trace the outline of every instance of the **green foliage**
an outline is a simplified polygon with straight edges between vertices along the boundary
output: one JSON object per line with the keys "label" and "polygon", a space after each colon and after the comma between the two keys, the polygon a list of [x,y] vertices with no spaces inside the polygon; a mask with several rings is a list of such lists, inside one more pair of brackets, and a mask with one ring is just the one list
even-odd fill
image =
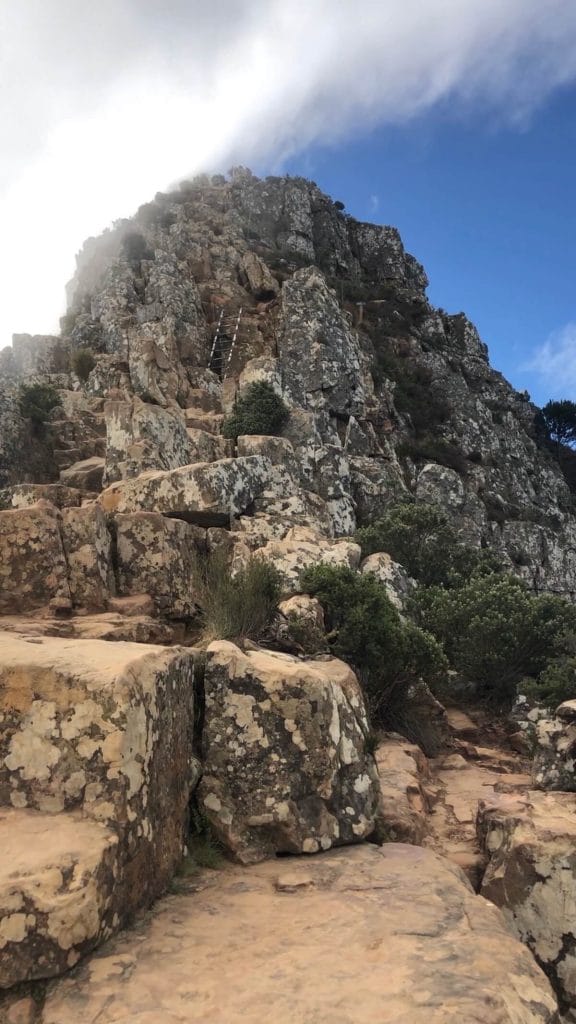
{"label": "green foliage", "polygon": [[540,420],[551,440],[557,444],[558,448],[562,445],[573,446],[576,442],[576,403],[569,400],[561,400],[557,401],[549,401],[541,411]]}
{"label": "green foliage", "polygon": [[245,637],[257,639],[274,618],[281,593],[281,576],[272,564],[259,557],[250,557],[245,566],[232,577],[227,552],[223,546],[207,555],[197,558],[193,579],[195,600],[200,605],[204,639],[231,639]]}
{"label": "green foliage", "polygon": [[18,398],[20,414],[26,419],[30,420],[35,433],[41,433],[45,424],[50,418],[52,411],[61,404],[61,399],[56,390],[49,385],[39,384],[26,385],[22,383],[19,388]]}
{"label": "green foliage", "polygon": [[391,507],[381,519],[367,527],[358,529],[355,540],[360,544],[363,558],[376,552],[386,552],[395,560],[402,564],[408,573],[423,585],[441,584],[448,587],[458,586],[473,574],[486,574],[496,571],[499,566],[497,558],[491,553],[462,545],[443,511],[436,506],[424,503],[402,503]]}
{"label": "green foliage", "polygon": [[576,699],[576,658],[573,654],[563,656],[551,662],[544,670],[537,679],[525,679],[519,687],[520,691],[545,706],[554,709],[564,701]]}
{"label": "green foliage", "polygon": [[485,576],[473,576],[468,582],[456,589],[435,586],[419,590],[413,600],[413,608],[418,624],[428,630],[441,642],[452,666],[477,687],[478,693],[489,701],[504,706],[513,701],[518,683],[526,676],[537,677],[562,650],[567,632],[576,628],[576,609],[560,598],[548,596],[536,597],[530,594],[524,582],[513,576],[493,573]]}
{"label": "green foliage", "polygon": [[408,439],[397,446],[397,455],[410,457],[414,462],[434,462],[448,467],[465,476],[469,470],[469,461],[463,453],[454,445],[442,438],[438,438],[427,434]]}
{"label": "green foliage", "polygon": [[256,381],[249,385],[237,400],[233,414],[225,420],[222,429],[223,437],[234,438],[243,435],[280,435],[287,423],[290,415],[288,407],[267,381]]}
{"label": "green foliage", "polygon": [[214,835],[209,821],[204,812],[194,804],[191,809],[190,824],[190,832],[188,840],[189,857],[184,860],[180,873],[187,874],[193,873],[196,868],[208,868],[215,871],[223,865],[223,851],[221,845]]}
{"label": "green foliage", "polygon": [[87,348],[79,348],[72,353],[71,362],[72,368],[76,375],[82,382],[86,382],[92,370],[94,369],[96,362],[93,352]]}
{"label": "green foliage", "polygon": [[322,630],[308,617],[291,613],[288,618],[287,631],[287,636],[293,645],[299,648],[303,654],[311,656],[326,652],[328,648],[326,638]]}
{"label": "green foliage", "polygon": [[317,596],[323,605],[329,631],[327,639],[332,653],[351,663],[361,677],[375,721],[386,725],[399,702],[404,702],[408,687],[422,676],[431,682],[444,677],[447,667],[446,659],[439,645],[431,635],[413,624],[404,622],[390,601],[383,585],[371,574],[361,575],[346,567],[321,564],[305,571],[300,579],[303,591]]}

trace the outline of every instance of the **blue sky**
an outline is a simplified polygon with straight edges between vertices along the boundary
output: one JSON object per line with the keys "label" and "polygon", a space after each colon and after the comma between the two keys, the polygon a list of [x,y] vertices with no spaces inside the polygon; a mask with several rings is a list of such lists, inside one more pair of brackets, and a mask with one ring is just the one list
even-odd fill
{"label": "blue sky", "polygon": [[492,363],[519,389],[527,388],[538,405],[552,396],[576,397],[576,326],[576,291],[574,285],[576,270],[576,89],[566,89],[558,93],[520,126],[485,115],[470,120],[432,111],[400,127],[386,127],[337,147],[313,147],[285,164],[287,172],[312,177],[324,191],[345,202],[347,210],[356,217],[399,227],[406,248],[424,264],[430,280],[430,301],[452,312],[463,311],[475,322],[489,347]]}

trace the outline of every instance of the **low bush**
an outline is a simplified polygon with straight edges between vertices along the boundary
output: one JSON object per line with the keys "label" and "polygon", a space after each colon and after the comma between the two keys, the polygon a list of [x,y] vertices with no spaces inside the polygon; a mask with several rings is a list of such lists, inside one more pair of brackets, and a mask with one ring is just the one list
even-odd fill
{"label": "low bush", "polygon": [[308,617],[290,613],[286,630],[287,638],[302,654],[313,656],[328,651],[328,645],[324,632]]}
{"label": "low bush", "polygon": [[232,577],[227,552],[223,546],[207,555],[198,556],[193,574],[194,596],[200,610],[204,640],[233,639],[245,637],[258,638],[273,620],[281,594],[281,576],[272,564],[256,556],[250,557],[245,566]]}
{"label": "low bush", "polygon": [[469,461],[463,453],[454,445],[442,438],[436,438],[428,434],[408,439],[397,446],[397,453],[402,457],[408,457],[417,462],[433,462],[447,467],[464,476],[470,471]]}
{"label": "low bush", "polygon": [[289,419],[290,413],[288,408],[282,399],[267,381],[256,381],[249,385],[237,400],[234,412],[224,422],[222,429],[223,435],[228,438],[235,438],[242,435],[277,435],[281,434]]}
{"label": "low bush", "polygon": [[566,655],[551,662],[540,675],[537,679],[524,679],[519,687],[520,692],[532,698],[541,704],[554,710],[564,701],[576,699],[576,657],[572,655]]}
{"label": "low bush", "polygon": [[565,650],[567,636],[576,631],[576,609],[560,598],[549,596],[536,597],[529,592],[523,581],[513,576],[495,573],[484,576],[476,575],[459,587],[451,590],[440,586],[421,588],[412,600],[412,608],[419,626],[431,632],[442,645],[452,667],[475,685],[479,696],[496,705],[507,706],[513,702],[519,682],[527,677],[537,680],[542,674],[553,683],[553,677],[545,674],[551,671],[551,662]]}
{"label": "low bush", "polygon": [[78,378],[85,383],[96,364],[96,361],[93,352],[87,348],[79,348],[72,353],[71,360],[72,369]]}
{"label": "low bush", "polygon": [[425,503],[405,502],[392,506],[380,520],[358,530],[355,539],[360,544],[363,558],[378,551],[384,551],[401,564],[412,577],[425,586],[440,584],[447,587],[459,586],[473,574],[485,575],[497,571],[501,564],[493,553],[461,544],[445,513],[439,507]]}
{"label": "low bush", "polygon": [[447,668],[445,655],[434,637],[417,626],[403,621],[389,599],[383,585],[371,574],[361,575],[346,567],[322,564],[304,571],[301,580],[302,590],[318,597],[323,606],[328,630],[327,639],[331,652],[352,665],[362,681],[374,723],[386,726],[394,721],[395,709],[405,705],[408,687],[422,677],[431,682],[444,678]]}
{"label": "low bush", "polygon": [[57,391],[49,385],[39,384],[26,385],[21,383],[18,394],[19,409],[22,416],[30,421],[34,432],[38,435],[43,431],[45,424],[49,421],[52,411],[62,403]]}

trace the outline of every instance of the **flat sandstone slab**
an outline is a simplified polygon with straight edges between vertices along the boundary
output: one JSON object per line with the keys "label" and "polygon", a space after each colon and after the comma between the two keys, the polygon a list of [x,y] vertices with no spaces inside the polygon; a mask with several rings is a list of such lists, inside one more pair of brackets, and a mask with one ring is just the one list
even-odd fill
{"label": "flat sandstone slab", "polygon": [[81,953],[93,947],[97,939],[111,933],[103,928],[107,897],[101,880],[107,875],[112,878],[117,837],[103,825],[72,814],[55,816],[27,810],[0,809],[0,989],[11,986],[24,976],[39,978],[57,973],[77,963]]}
{"label": "flat sandstone slab", "polygon": [[458,870],[432,852],[411,846],[390,844],[381,848],[367,845],[306,858],[269,861],[249,869],[231,867],[202,876],[197,893],[166,898],[147,920],[103,948],[100,953],[50,988],[39,1024],[237,1024],[359,1024],[366,1021],[382,1024],[538,1024],[555,1022],[555,1004],[548,982],[525,947],[513,938],[496,908],[473,893]]}

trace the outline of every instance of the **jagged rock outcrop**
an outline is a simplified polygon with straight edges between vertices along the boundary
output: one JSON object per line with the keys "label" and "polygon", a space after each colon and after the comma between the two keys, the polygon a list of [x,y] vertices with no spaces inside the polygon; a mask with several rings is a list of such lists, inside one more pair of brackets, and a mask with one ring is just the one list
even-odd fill
{"label": "jagged rock outcrop", "polygon": [[562,702],[553,715],[548,717],[541,708],[533,732],[535,754],[534,759],[534,776],[536,784],[546,790],[555,790],[572,792],[576,790],[576,700]]}
{"label": "jagged rock outcrop", "polygon": [[[466,317],[434,309],[425,298],[426,277],[420,265],[405,252],[396,229],[356,222],[311,183],[300,178],[260,180],[245,172],[227,179],[200,177],[140,208],[137,215],[87,243],[79,256],[62,339],[23,339],[1,358],[3,380],[17,382],[34,367],[73,395],[80,384],[67,370],[66,351],[86,345],[97,354],[87,387],[93,401],[109,398],[106,480],[110,482],[151,470],[173,470],[190,463],[220,461],[228,452],[199,435],[187,436],[186,429],[216,436],[236,394],[252,380],[268,379],[292,407],[286,434],[293,444],[299,486],[281,496],[291,503],[279,512],[306,518],[304,492],[324,500],[332,532],[341,537],[378,516],[387,503],[410,496],[441,503],[469,543],[494,548],[536,588],[576,594],[576,528],[570,489],[558,464],[535,430],[533,406],[489,366],[486,347]],[[102,451],[87,451],[88,437],[103,440],[92,418],[100,414],[67,398],[50,428],[60,470]],[[233,315],[242,307],[241,327],[222,382],[208,367],[211,341],[222,309]],[[254,511],[277,516],[279,494],[271,494]],[[0,467],[0,477],[14,483],[13,469]]]}
{"label": "jagged rock outcrop", "polygon": [[379,849],[371,845],[329,852],[319,857],[263,863],[246,871],[238,867],[204,876],[194,892],[160,904],[135,937],[127,932],[101,951],[99,959],[87,963],[50,988],[38,1024],[77,1024],[79,1013],[84,1024],[111,1024],[129,1019],[132,1024],[220,1021],[235,1024],[272,1018],[279,1024],[343,1024],[364,1018],[388,1024],[557,1024],[556,1005],[548,981],[527,950],[512,936],[499,910],[474,894],[459,870],[429,851],[412,846],[389,844]]}
{"label": "jagged rock outcrop", "polygon": [[482,882],[481,893],[501,908],[519,938],[528,945],[554,985],[563,1011],[576,1010],[576,937],[575,932],[576,910],[576,795],[572,793],[539,793],[532,790],[526,797],[508,796],[493,797],[480,805],[478,828],[485,849],[490,859]]}
{"label": "jagged rock outcrop", "polygon": [[373,833],[379,804],[378,779],[373,757],[365,751],[369,728],[361,688],[351,668],[336,659],[303,662],[294,657],[265,651],[242,651],[230,642],[214,642],[209,646],[205,675],[205,711],[203,741],[204,771],[197,798],[222,843],[240,862],[251,863],[279,853],[314,853],[336,846],[360,841]]}
{"label": "jagged rock outcrop", "polygon": [[0,636],[0,832],[4,854],[0,885],[0,989],[20,981],[60,974],[159,895],[166,887],[183,853],[189,796],[200,771],[194,753],[194,656],[186,649],[50,638],[29,638],[2,632]]}

